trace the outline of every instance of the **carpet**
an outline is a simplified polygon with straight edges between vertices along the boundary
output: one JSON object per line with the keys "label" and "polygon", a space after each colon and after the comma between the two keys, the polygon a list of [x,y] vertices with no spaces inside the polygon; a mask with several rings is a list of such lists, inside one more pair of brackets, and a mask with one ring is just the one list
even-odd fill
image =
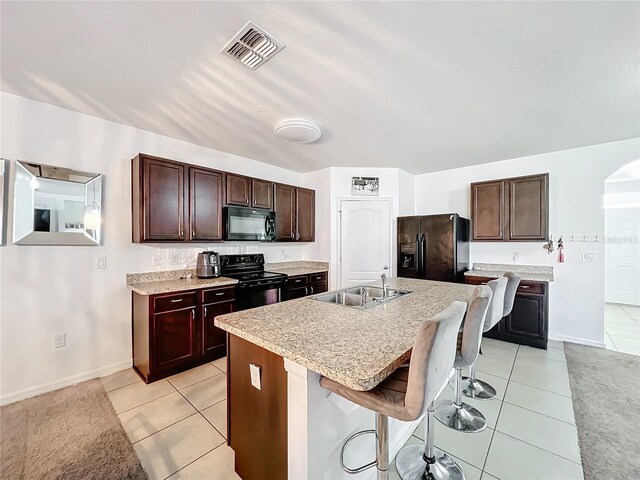
{"label": "carpet", "polygon": [[99,380],[91,380],[86,382],[4,406],[0,408],[0,479],[5,480],[78,480],[82,479],[111,480],[148,480],[147,476]]}
{"label": "carpet", "polygon": [[580,446],[585,480],[606,479],[640,479],[640,435],[637,430],[640,423],[640,357],[603,349],[573,344],[565,343],[565,347],[574,411]]}

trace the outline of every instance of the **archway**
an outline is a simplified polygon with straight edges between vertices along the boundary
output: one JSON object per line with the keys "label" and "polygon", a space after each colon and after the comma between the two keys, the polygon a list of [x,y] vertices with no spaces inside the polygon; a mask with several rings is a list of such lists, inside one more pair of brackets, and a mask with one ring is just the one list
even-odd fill
{"label": "archway", "polygon": [[603,200],[603,206],[605,218],[605,342],[606,348],[640,356],[640,160],[636,160],[620,168],[605,180],[605,194]]}

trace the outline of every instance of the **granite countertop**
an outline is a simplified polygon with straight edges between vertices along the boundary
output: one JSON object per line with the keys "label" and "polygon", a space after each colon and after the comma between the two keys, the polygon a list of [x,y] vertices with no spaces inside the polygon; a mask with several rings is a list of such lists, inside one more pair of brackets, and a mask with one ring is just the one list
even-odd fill
{"label": "granite countertop", "polygon": [[420,324],[444,309],[454,300],[469,302],[475,286],[460,284],[400,278],[390,278],[391,288],[411,290],[413,293],[379,306],[364,310],[319,302],[309,297],[215,317],[215,325],[230,333],[253,343],[353,389],[364,391],[372,389],[409,358],[414,339]]}
{"label": "granite countertop", "polygon": [[239,280],[223,277],[201,279],[193,276],[193,278],[161,280],[144,282],[133,283],[127,284],[128,288],[141,295],[151,295],[165,293],[184,291],[188,290],[206,288],[237,284]]}
{"label": "granite countertop", "polygon": [[493,278],[497,278],[504,275],[507,271],[511,271],[517,273],[526,281],[554,282],[553,266],[522,265],[496,264],[489,264],[477,263],[472,270],[465,272],[465,276],[472,276]]}
{"label": "granite countertop", "polygon": [[328,270],[327,268],[319,267],[300,267],[284,268],[280,268],[276,267],[267,269],[267,271],[277,273],[285,274],[289,276],[307,275],[316,273],[327,272]]}

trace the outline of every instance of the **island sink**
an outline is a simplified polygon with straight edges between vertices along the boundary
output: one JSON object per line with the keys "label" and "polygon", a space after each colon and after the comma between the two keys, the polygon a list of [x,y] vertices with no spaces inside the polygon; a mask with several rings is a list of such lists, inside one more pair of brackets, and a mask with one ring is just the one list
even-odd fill
{"label": "island sink", "polygon": [[386,303],[411,293],[411,291],[403,290],[388,289],[388,294],[385,298],[383,288],[368,286],[356,286],[312,297],[312,299],[326,303],[331,303],[364,310]]}

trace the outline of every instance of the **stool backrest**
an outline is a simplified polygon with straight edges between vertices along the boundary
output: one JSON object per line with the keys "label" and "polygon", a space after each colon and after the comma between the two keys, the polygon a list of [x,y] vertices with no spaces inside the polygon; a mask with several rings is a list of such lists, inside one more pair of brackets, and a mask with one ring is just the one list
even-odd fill
{"label": "stool backrest", "polygon": [[486,284],[491,289],[493,293],[484,327],[484,333],[492,328],[503,318],[504,306],[504,300],[507,282],[507,278],[501,277],[490,281]]}
{"label": "stool backrest", "polygon": [[467,307],[465,302],[454,301],[444,310],[422,324],[414,341],[409,368],[407,389],[405,397],[405,408],[416,418],[424,412],[425,408],[433,402],[439,390],[445,382],[453,366],[455,360],[457,335]]}
{"label": "stool backrest", "polygon": [[487,314],[491,300],[493,294],[491,288],[485,285],[479,285],[475,289],[464,319],[462,342],[460,350],[460,357],[456,359],[456,366],[468,366],[474,363],[478,356],[481,344],[482,336]]}
{"label": "stool backrest", "polygon": [[521,276],[515,273],[511,272],[506,272],[503,276],[507,278],[507,282],[505,294],[504,306],[503,317],[504,317],[510,314],[512,310],[515,298],[516,292],[521,280]]}

